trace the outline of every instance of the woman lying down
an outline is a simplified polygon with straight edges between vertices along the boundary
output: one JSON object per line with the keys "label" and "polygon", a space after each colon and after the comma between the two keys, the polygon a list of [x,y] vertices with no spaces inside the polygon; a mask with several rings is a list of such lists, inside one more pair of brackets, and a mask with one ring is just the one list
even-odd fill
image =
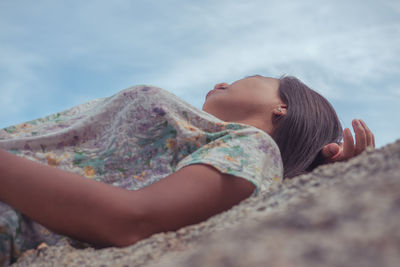
{"label": "woman lying down", "polygon": [[227,84],[218,84],[207,95],[202,110],[197,109],[170,93],[159,88],[141,85],[129,88],[107,98],[97,99],[53,115],[0,130],[0,264],[11,263],[24,251],[35,247],[42,242],[53,244],[66,237],[100,247],[114,246],[121,247],[130,245],[155,233],[176,230],[184,226],[197,223],[225,210],[281,181],[309,171],[323,163],[345,160],[360,153],[368,146],[374,147],[374,136],[362,120],[353,120],[356,143],[349,129],[343,130],[334,110],[327,100],[294,77],[285,77],[278,79],[255,75]]}

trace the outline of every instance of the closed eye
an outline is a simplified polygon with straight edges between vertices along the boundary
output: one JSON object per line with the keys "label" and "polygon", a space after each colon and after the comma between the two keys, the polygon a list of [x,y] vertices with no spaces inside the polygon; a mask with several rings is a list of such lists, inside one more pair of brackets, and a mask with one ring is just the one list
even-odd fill
{"label": "closed eye", "polygon": [[256,75],[246,76],[243,78],[253,78],[251,77],[263,78],[263,76],[258,74],[254,74]]}

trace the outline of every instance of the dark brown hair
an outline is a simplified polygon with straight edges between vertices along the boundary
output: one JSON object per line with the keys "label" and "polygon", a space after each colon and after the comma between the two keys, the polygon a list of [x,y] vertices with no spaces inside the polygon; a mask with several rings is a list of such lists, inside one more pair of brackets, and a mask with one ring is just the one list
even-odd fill
{"label": "dark brown hair", "polygon": [[274,125],[274,131],[272,135],[280,150],[283,162],[284,172],[284,178],[291,178],[300,174],[310,171],[325,161],[321,153],[322,147],[333,142],[339,142],[342,138],[342,127],[335,111],[330,103],[322,96],[308,87],[297,78],[290,76],[284,76],[279,79],[280,83],[279,92],[281,100],[287,105],[287,113],[281,116],[275,115],[273,119]]}

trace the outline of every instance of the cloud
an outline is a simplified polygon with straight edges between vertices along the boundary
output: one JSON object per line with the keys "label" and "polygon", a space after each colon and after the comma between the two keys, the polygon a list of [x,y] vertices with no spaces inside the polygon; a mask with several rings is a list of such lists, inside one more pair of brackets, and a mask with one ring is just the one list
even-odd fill
{"label": "cloud", "polygon": [[[249,71],[263,70],[267,74],[278,76],[287,72],[303,77],[308,81],[324,89],[331,98],[339,98],[347,95],[336,88],[334,80],[339,80],[343,83],[360,86],[365,86],[367,82],[383,79],[386,75],[400,75],[400,64],[394,55],[400,53],[400,36],[400,25],[390,25],[358,30],[357,32],[349,31],[336,34],[326,33],[321,33],[317,37],[297,40],[295,44],[291,42],[285,42],[284,38],[280,38],[278,29],[262,35],[257,32],[249,32],[237,40],[227,38],[226,42],[220,44],[208,45],[208,50],[201,54],[179,60],[161,77],[156,82],[174,88],[179,92],[185,90],[188,85],[202,83],[205,79],[238,78],[247,75]],[[393,34],[390,44],[387,42],[389,34]],[[246,39],[254,41],[243,43]]]}
{"label": "cloud", "polygon": [[112,2],[104,1],[42,1],[38,3],[27,1],[21,6],[18,2],[4,1],[0,3],[0,59],[0,89],[4,96],[0,101],[1,122],[22,120],[34,110],[40,110],[45,114],[97,97],[109,95],[124,87],[139,83],[153,84],[170,90],[199,108],[207,91],[216,83],[222,81],[230,82],[246,75],[258,73],[275,77],[285,73],[297,76],[334,102],[345,103],[351,91],[351,100],[363,110],[361,105],[380,104],[385,100],[392,105],[399,102],[399,85],[400,62],[397,56],[400,52],[400,10],[398,1],[319,1],[315,0],[293,1],[271,1],[259,0],[247,1],[209,0],[200,2],[172,0],[161,1],[139,1],[117,0]]}
{"label": "cloud", "polygon": [[43,91],[39,85],[40,83],[35,70],[39,68],[45,64],[45,60],[38,55],[23,51],[1,44],[0,47],[0,56],[1,60],[0,67],[0,86],[1,90],[0,107],[0,120],[7,120],[8,117],[21,113],[25,106],[29,105],[29,101],[36,96],[42,95]]}

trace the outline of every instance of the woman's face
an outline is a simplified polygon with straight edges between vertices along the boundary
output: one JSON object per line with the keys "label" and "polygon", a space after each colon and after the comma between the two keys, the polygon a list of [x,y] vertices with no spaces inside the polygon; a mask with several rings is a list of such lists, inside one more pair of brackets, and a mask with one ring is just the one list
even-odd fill
{"label": "woman's face", "polygon": [[231,122],[236,122],[248,124],[260,128],[261,124],[271,124],[262,126],[263,129],[272,127],[272,118],[273,110],[279,107],[285,107],[279,96],[279,80],[277,79],[264,77],[259,75],[255,75],[233,82],[232,84],[222,83],[215,85],[214,89],[207,94],[205,102],[202,109],[211,114],[224,121]]}

